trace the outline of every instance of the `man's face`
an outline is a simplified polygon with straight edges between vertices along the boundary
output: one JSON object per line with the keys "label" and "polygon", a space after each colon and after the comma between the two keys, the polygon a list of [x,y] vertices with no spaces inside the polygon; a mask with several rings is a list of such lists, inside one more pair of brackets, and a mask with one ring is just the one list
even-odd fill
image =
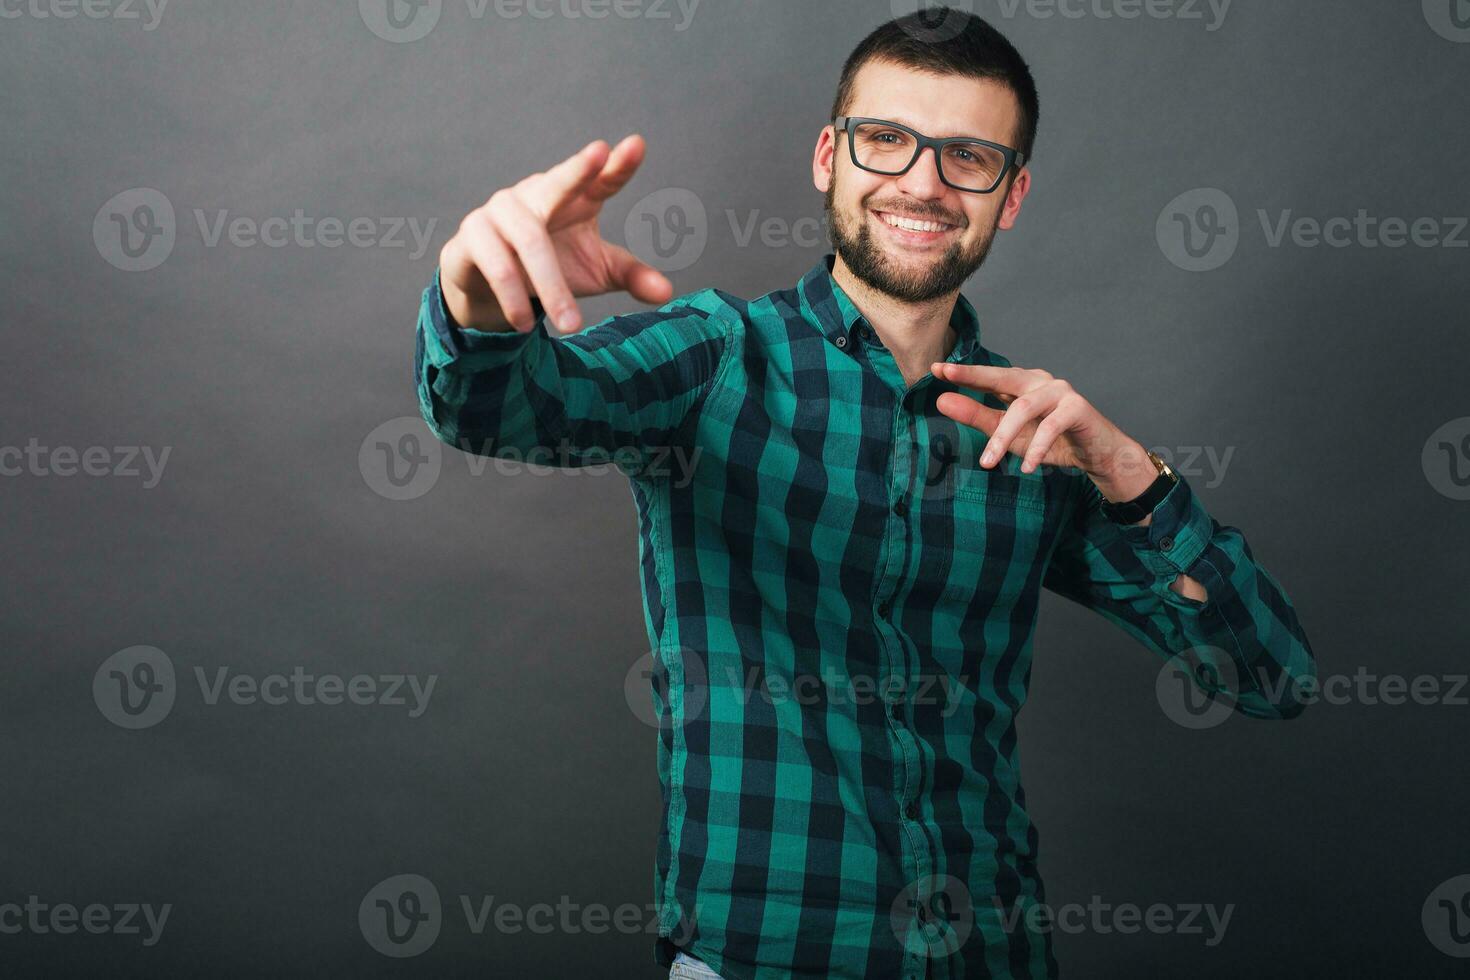
{"label": "man's face", "polygon": [[[828,127],[818,145],[813,174],[820,188],[825,180],[826,212],[834,250],[858,279],[878,291],[908,303],[928,302],[956,291],[982,265],[998,228],[1011,228],[1029,184],[1029,172],[1011,172],[994,192],[983,194],[957,190],[941,181],[932,150],[925,149],[907,174],[886,177],[854,166],[844,133],[838,136]],[[884,61],[874,61],[860,69],[847,113],[898,122],[932,137],[969,136],[1015,147],[1020,117],[1019,103],[1010,89],[998,82],[929,74]],[[939,231],[914,231],[893,227],[893,217],[943,224]]]}

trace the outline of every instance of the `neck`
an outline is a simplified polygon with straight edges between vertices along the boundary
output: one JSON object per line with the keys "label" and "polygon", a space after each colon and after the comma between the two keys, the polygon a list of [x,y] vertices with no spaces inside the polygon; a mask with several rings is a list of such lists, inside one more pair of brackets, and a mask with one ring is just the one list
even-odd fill
{"label": "neck", "polygon": [[906,382],[910,385],[927,373],[932,363],[946,360],[959,340],[949,324],[959,295],[958,290],[925,303],[908,303],[876,290],[857,278],[838,254],[834,260],[832,277],[867,320],[895,359]]}

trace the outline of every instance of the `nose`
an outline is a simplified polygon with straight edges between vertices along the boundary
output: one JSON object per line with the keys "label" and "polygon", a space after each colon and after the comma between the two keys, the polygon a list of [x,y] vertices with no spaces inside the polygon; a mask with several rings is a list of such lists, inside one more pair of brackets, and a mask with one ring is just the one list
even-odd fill
{"label": "nose", "polygon": [[921,152],[909,170],[898,178],[897,187],[914,198],[925,200],[936,200],[943,197],[948,189],[940,177],[937,165],[937,157],[933,149],[926,147]]}

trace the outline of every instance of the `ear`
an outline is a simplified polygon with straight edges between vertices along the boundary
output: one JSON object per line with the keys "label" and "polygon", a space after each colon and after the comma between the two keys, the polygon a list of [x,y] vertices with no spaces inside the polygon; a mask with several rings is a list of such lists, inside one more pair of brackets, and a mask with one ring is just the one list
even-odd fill
{"label": "ear", "polygon": [[1011,181],[1006,193],[1006,199],[998,223],[998,228],[1005,230],[1012,228],[1018,219],[1022,203],[1029,192],[1031,171],[1028,165],[1018,171]]}
{"label": "ear", "polygon": [[821,132],[815,148],[813,160],[813,178],[816,189],[825,195],[832,181],[836,144],[836,132],[834,126],[828,125]]}

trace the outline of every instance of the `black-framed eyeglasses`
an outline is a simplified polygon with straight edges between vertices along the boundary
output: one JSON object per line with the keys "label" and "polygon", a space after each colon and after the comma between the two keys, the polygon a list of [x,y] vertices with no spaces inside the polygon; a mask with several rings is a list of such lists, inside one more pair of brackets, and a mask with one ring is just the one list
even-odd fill
{"label": "black-framed eyeglasses", "polygon": [[837,131],[847,133],[852,162],[863,170],[889,176],[897,176],[908,172],[925,148],[932,148],[941,181],[963,192],[990,193],[997,189],[1011,169],[1024,166],[1026,154],[1000,144],[976,138],[930,138],[896,122],[867,117],[840,116],[833,121]]}

